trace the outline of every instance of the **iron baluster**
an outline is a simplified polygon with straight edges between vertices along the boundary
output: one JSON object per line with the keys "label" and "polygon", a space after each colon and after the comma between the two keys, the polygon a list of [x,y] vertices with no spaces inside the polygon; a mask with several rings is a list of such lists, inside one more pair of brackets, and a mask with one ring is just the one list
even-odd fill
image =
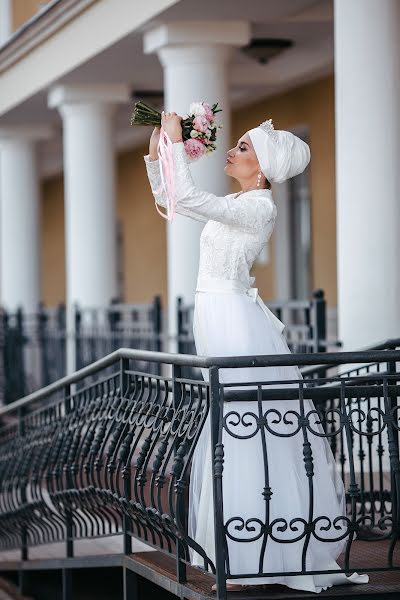
{"label": "iron baluster", "polygon": [[[73,523],[73,515],[72,510],[70,505],[67,505],[65,518],[66,520],[66,553],[68,558],[72,558],[74,554],[73,539],[74,530]],[[65,396],[65,415],[67,419],[72,410],[71,399],[71,387],[67,385],[64,392]],[[66,464],[66,473],[65,471],[67,489],[71,489],[74,487],[73,482],[71,471],[68,464]]]}
{"label": "iron baluster", "polygon": [[[390,465],[391,483],[392,519],[392,538],[388,554],[388,560],[390,567],[394,567],[394,552],[396,544],[400,536],[400,471],[399,448],[399,421],[398,414],[399,406],[397,402],[398,396],[396,389],[390,390],[388,382],[388,377],[384,376],[383,382],[384,386],[385,417],[387,428]],[[387,370],[388,374],[396,374],[396,360],[389,360],[387,364]]]}
{"label": "iron baluster", "polygon": [[217,600],[226,600],[227,596],[225,568],[226,561],[225,548],[225,540],[223,516],[223,489],[222,485],[224,454],[224,449],[222,441],[222,423],[223,401],[221,397],[219,377],[219,369],[216,367],[209,367],[210,396],[211,438],[211,445],[213,488],[214,516],[215,544],[215,556]]}
{"label": "iron baluster", "polygon": [[[185,550],[183,541],[179,535],[176,536],[176,573],[178,582],[182,583],[187,581],[187,574],[186,565],[183,561],[185,554]],[[176,412],[181,407],[183,390],[182,385],[178,380],[181,376],[181,367],[178,365],[172,365],[173,405]],[[176,508],[175,506],[176,518],[182,524],[185,522],[184,509],[184,494],[183,496],[184,488],[182,487],[176,490]],[[174,456],[176,457],[179,452],[179,447],[178,434],[176,437],[174,444]]]}
{"label": "iron baluster", "polygon": [[[122,517],[123,523],[122,523],[124,539],[124,554],[128,555],[132,553],[132,540],[131,536],[132,530],[132,522],[126,510],[125,510]],[[128,395],[129,381],[129,377],[128,373],[129,367],[129,360],[125,359],[120,359],[120,395],[121,399]],[[127,462],[124,466],[122,471],[124,499],[126,503],[129,503],[131,499],[131,465]]]}
{"label": "iron baluster", "polygon": [[[353,540],[354,534],[358,532],[357,517],[357,512],[356,501],[359,496],[359,487],[356,481],[354,462],[352,438],[351,415],[350,416],[351,405],[350,396],[348,404],[346,404],[346,381],[340,381],[340,399],[341,417],[344,424],[344,430],[346,438],[346,445],[349,459],[350,481],[348,492],[350,500],[351,512],[351,522],[349,525],[349,535],[345,551],[344,570],[349,571],[350,569],[349,562],[351,546]],[[347,407],[349,407],[349,412],[348,414]]]}

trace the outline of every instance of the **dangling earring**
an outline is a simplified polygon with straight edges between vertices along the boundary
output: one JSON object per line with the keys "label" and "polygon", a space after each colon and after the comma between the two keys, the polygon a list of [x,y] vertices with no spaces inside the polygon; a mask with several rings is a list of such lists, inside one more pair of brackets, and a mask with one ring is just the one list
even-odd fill
{"label": "dangling earring", "polygon": [[261,175],[261,170],[258,174],[257,179],[257,187],[260,187]]}

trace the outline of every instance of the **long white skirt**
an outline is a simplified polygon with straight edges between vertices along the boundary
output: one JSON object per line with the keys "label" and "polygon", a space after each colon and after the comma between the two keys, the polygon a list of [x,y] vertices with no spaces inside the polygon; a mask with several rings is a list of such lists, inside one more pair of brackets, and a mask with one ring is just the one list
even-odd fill
{"label": "long white skirt", "polygon": [[[260,523],[266,523],[266,500],[262,494],[266,484],[261,435],[259,431],[248,439],[237,439],[224,429],[222,439],[224,446],[223,485],[223,516],[224,524],[238,516],[244,521],[233,520],[227,530],[235,539],[227,538],[230,575],[246,575],[262,573],[301,571],[305,537],[295,542],[289,542],[301,534],[304,526],[300,520],[290,527],[291,519],[309,519],[310,494],[303,456],[303,431],[287,437],[276,436],[264,428],[266,443],[269,484],[272,494],[269,506],[269,524],[276,519],[284,519],[288,525],[285,531],[278,531],[284,521],[277,522],[272,535],[285,543],[268,538],[262,560],[263,534],[255,541],[236,541],[254,538],[260,533]],[[193,327],[197,354],[203,356],[228,356],[282,354],[290,353],[285,338],[271,322],[258,304],[244,293],[196,292]],[[215,562],[210,429],[210,417],[208,416],[194,452],[189,494],[189,535],[202,546],[211,560]],[[308,433],[313,461],[313,519],[325,514],[331,520],[346,514],[344,486],[327,439]],[[346,583],[368,583],[368,575],[332,573],[316,575],[246,577],[227,579],[228,583],[253,584],[282,584],[295,589],[320,592],[334,585]],[[306,570],[336,570],[340,568],[335,559],[341,554],[348,538],[335,540],[347,530],[345,522],[340,519],[336,522],[337,529],[331,524],[328,532],[321,529],[329,523],[322,519],[316,530],[321,537],[333,541],[321,542],[311,534],[306,556]],[[299,380],[302,376],[297,366],[234,368],[220,369],[220,382],[233,382]],[[244,417],[245,425],[233,414],[227,421],[227,426],[235,435],[247,436],[256,430],[255,419],[250,416]],[[247,413],[258,413],[257,402],[236,402],[224,402],[224,416],[231,411],[241,417]],[[282,415],[289,410],[299,411],[299,400],[263,401],[263,413],[272,408],[279,410]],[[274,423],[272,413],[268,421],[273,430],[280,433],[294,432],[297,425],[296,417],[291,419],[293,423]],[[204,568],[204,561],[198,553],[191,550],[191,564]],[[309,418],[315,431],[323,432],[316,415]],[[312,400],[304,400],[305,414],[315,408]],[[208,371],[202,368],[203,378],[208,382]],[[282,383],[270,387],[290,387]],[[248,519],[252,519],[248,527],[242,526]]]}

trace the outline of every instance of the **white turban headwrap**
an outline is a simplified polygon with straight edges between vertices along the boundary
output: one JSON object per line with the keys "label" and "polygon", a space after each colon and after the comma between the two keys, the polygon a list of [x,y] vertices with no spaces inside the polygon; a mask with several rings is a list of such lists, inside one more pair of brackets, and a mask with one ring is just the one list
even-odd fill
{"label": "white turban headwrap", "polygon": [[266,122],[248,131],[255,150],[261,171],[269,181],[279,183],[303,172],[310,160],[310,149],[307,143],[289,131],[283,130],[274,130],[271,120],[270,121],[271,125]]}

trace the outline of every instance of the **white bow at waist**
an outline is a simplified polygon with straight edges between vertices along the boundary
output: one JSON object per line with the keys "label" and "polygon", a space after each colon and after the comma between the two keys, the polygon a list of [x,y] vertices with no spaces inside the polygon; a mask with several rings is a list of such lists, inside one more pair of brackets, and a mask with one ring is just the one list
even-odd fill
{"label": "white bow at waist", "polygon": [[235,292],[244,293],[252,299],[252,300],[258,304],[272,324],[281,334],[285,326],[265,304],[258,293],[258,288],[254,287],[246,287],[242,281],[236,279],[234,280],[212,279],[198,279],[197,283],[196,292],[206,292],[229,293]]}

